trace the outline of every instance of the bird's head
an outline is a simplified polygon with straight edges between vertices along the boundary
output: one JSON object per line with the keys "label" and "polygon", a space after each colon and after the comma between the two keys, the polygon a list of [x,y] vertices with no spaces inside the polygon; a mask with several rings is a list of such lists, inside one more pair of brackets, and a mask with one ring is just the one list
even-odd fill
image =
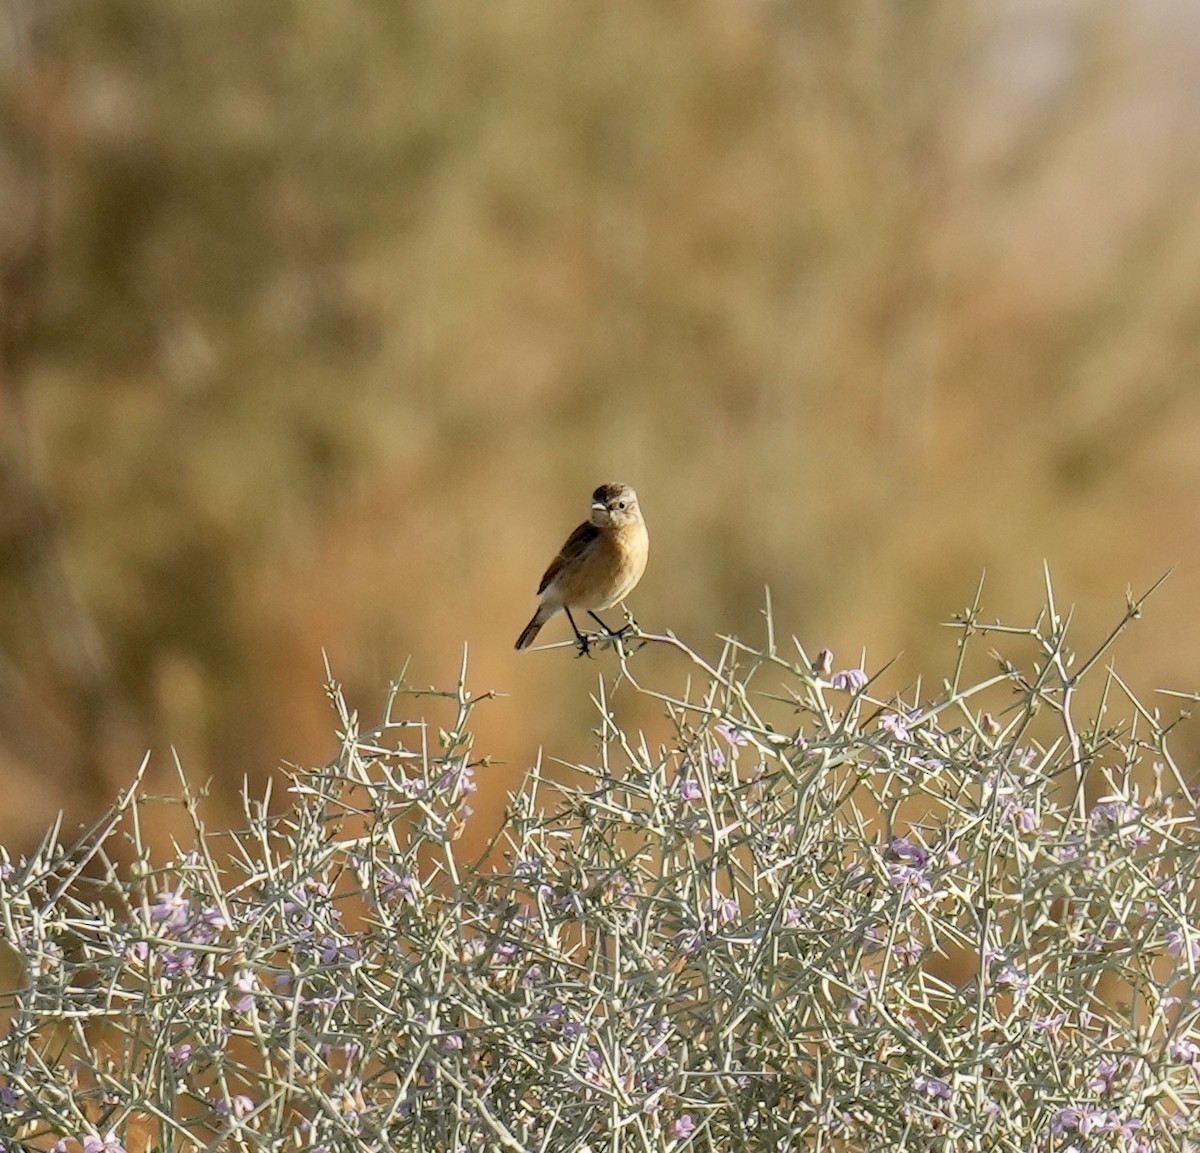
{"label": "bird's head", "polygon": [[635,491],[629,486],[618,482],[600,485],[593,493],[590,517],[591,524],[601,528],[610,527],[618,527],[643,522]]}

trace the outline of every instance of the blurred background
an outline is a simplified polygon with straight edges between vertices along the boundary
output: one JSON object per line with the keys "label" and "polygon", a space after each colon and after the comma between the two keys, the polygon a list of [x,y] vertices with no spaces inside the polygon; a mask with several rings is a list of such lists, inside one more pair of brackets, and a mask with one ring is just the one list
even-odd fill
{"label": "blurred background", "polygon": [[[1117,657],[1139,691],[1200,686],[1200,387],[1200,9],[1188,0],[926,0],[786,3],[769,0],[625,0],[565,5],[427,0],[0,1],[0,797],[0,840],[19,851],[63,808],[74,822],[105,805],[151,749],[151,780],[171,787],[173,754],[231,816],[243,778],[325,761],[336,747],[321,652],[369,724],[407,660],[412,684],[452,686],[467,644],[470,686],[509,694],[479,709],[477,750],[505,763],[487,771],[484,805],[496,804],[538,755],[587,756],[597,679],[613,658],[512,650],[544,567],[604,480],[635,485],[652,532],[651,566],[630,604],[647,629],[672,629],[706,652],[722,631],[762,640],[763,586],[771,586],[779,632],[836,652],[835,668],[900,657],[901,682],[950,670],[955,636],[937,624],[968,604],[985,569],[984,616],[1032,624],[1048,559],[1081,649],[1120,619],[1126,594],[1176,567]],[[625,721],[650,725],[657,710],[626,694]],[[542,637],[566,639],[561,617]]]}

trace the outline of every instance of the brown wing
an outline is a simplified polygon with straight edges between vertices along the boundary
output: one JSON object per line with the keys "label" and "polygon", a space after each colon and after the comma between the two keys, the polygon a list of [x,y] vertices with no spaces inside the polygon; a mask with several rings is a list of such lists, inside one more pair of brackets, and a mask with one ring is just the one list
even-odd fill
{"label": "brown wing", "polygon": [[564,566],[575,557],[593,540],[599,535],[599,529],[589,522],[582,522],[571,534],[543,575],[537,591],[540,595]]}

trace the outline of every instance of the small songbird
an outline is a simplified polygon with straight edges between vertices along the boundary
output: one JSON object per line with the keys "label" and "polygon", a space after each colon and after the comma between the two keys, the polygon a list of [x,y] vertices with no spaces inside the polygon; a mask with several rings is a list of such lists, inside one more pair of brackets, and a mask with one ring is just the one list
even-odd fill
{"label": "small songbird", "polygon": [[560,609],[565,611],[583,653],[588,651],[588,638],[578,630],[571,609],[585,609],[609,635],[615,635],[595,613],[623,601],[638,583],[647,565],[648,535],[634,489],[622,483],[603,484],[594,491],[589,519],[575,528],[543,575],[538,590],[541,599],[539,607],[515,643],[518,650],[529,647],[544,624]]}

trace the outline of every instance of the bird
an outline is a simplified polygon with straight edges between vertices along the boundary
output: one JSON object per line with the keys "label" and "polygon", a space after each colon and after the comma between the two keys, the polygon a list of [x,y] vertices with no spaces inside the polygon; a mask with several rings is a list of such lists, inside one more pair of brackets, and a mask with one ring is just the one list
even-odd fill
{"label": "bird", "polygon": [[538,587],[539,606],[515,643],[517,651],[530,646],[543,626],[561,609],[566,612],[582,654],[588,653],[588,639],[577,627],[571,609],[584,609],[611,636],[618,636],[595,613],[623,601],[642,578],[648,558],[648,534],[635,491],[624,483],[606,483],[594,489],[589,517],[573,531],[547,568]]}

